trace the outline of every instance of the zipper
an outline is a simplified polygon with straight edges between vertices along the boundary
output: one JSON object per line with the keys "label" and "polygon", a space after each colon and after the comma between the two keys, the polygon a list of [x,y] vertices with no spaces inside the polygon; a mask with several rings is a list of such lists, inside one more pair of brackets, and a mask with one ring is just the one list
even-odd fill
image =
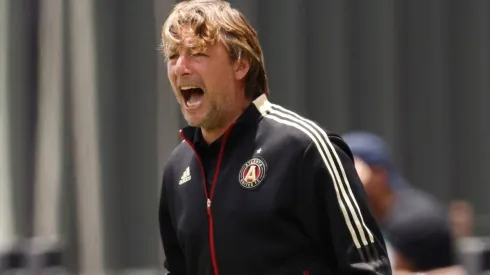
{"label": "zipper", "polygon": [[209,232],[210,249],[214,275],[219,275],[219,268],[218,270],[216,255],[214,239],[214,229],[213,218],[211,209],[212,201],[214,194],[216,184],[218,180],[220,168],[224,152],[225,145],[232,128],[234,125],[233,123],[224,134],[220,149],[211,187],[210,193],[208,195],[206,178],[203,163],[192,142],[184,136],[182,130],[180,133],[181,138],[188,143],[194,152],[198,161],[199,167],[200,165],[204,186],[204,192],[206,199],[206,206],[208,218]]}

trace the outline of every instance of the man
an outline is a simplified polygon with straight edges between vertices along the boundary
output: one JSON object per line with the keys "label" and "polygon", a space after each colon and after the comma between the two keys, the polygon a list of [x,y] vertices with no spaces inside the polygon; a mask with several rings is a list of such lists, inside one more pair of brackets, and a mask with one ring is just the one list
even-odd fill
{"label": "man", "polygon": [[168,77],[183,114],[189,125],[180,132],[183,141],[172,153],[164,169],[160,209],[160,228],[166,260],[165,266],[171,275],[196,274],[248,275],[329,274],[392,274],[381,234],[368,208],[364,191],[355,170],[350,150],[337,134],[327,133],[313,122],[268,101],[269,91],[262,52],[256,33],[242,14],[224,1],[214,0],[183,1],[176,5],[162,29],[162,51],[167,59]]}
{"label": "man", "polygon": [[354,156],[356,168],[363,183],[373,212],[385,235],[390,246],[392,246],[394,251],[391,261],[396,274],[407,274],[397,272],[403,270],[411,272],[424,271],[428,274],[462,274],[461,268],[457,266],[455,248],[453,242],[451,230],[445,209],[438,204],[434,199],[423,192],[412,187],[407,183],[393,165],[388,148],[384,140],[374,134],[366,132],[352,132],[343,136]]}

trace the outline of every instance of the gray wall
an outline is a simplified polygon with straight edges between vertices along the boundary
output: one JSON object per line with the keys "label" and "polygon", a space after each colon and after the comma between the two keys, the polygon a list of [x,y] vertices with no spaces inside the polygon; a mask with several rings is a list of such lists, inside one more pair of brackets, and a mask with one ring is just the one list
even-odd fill
{"label": "gray wall", "polygon": [[[0,116],[0,159],[7,163],[0,178],[1,191],[10,193],[15,200],[2,202],[14,212],[3,210],[0,224],[13,223],[13,232],[4,234],[4,239],[54,235],[66,243],[70,268],[87,272],[100,269],[143,268],[158,265],[161,253],[157,227],[157,204],[161,168],[167,156],[178,142],[178,128],[183,124],[178,107],[168,85],[163,58],[157,53],[160,29],[173,2],[160,0],[120,0],[60,1],[6,0],[0,6],[2,32],[0,38],[0,105],[7,115]],[[258,31],[264,50],[273,101],[299,112],[340,133],[355,129],[371,130],[383,135],[392,145],[401,166],[410,181],[445,202],[454,199],[467,199],[474,204],[477,216],[477,233],[490,234],[490,218],[486,169],[490,162],[490,129],[488,105],[490,101],[490,2],[445,0],[423,1],[402,0],[388,1],[362,1],[236,0],[231,3],[245,12]]]}

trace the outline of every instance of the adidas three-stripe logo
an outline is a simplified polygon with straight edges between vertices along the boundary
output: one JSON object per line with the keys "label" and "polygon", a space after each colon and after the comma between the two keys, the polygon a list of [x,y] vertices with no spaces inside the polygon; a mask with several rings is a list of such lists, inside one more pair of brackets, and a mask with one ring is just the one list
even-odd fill
{"label": "adidas three-stripe logo", "polygon": [[179,182],[179,185],[181,185],[191,180],[190,170],[188,166],[182,175],[181,178]]}

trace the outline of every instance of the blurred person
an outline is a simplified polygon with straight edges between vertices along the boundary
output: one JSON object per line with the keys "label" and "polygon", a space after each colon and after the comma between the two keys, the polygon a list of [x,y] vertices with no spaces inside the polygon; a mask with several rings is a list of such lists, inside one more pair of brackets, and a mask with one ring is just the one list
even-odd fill
{"label": "blurred person", "polygon": [[323,274],[392,274],[382,235],[369,209],[364,190],[356,172],[352,156],[347,146],[338,135],[324,130],[311,121],[270,102],[268,98],[269,92],[263,56],[256,32],[241,13],[224,1],[214,0],[182,1],[175,6],[162,28],[162,50],[167,62],[168,77],[183,114],[189,125],[180,131],[183,142],[173,151],[164,168],[159,215],[161,237],[166,258],[165,266],[171,275],[196,274],[254,275]]}
{"label": "blurred person", "polygon": [[446,210],[435,199],[424,192],[415,188],[408,183],[395,168],[387,144],[379,137],[369,132],[351,132],[342,136],[353,153],[356,168],[367,193],[371,208],[387,240],[388,246],[393,248],[391,262],[396,274],[401,274],[405,271],[412,272],[428,271],[437,272],[434,274],[447,274],[439,272],[454,272],[454,274],[461,274],[461,268],[457,263],[455,246]]}
{"label": "blurred person", "polygon": [[452,226],[452,230],[454,237],[458,239],[468,237],[472,237],[473,235],[474,218],[473,207],[469,202],[461,200],[457,200],[451,202],[449,206],[449,212]]}
{"label": "blurred person", "polygon": [[485,265],[475,264],[475,259],[482,257],[485,250],[480,239],[474,236],[474,215],[473,208],[470,202],[462,200],[455,200],[450,202],[448,208],[452,231],[458,250],[458,257],[461,261],[462,265],[467,268],[468,272],[473,274],[479,272]]}

